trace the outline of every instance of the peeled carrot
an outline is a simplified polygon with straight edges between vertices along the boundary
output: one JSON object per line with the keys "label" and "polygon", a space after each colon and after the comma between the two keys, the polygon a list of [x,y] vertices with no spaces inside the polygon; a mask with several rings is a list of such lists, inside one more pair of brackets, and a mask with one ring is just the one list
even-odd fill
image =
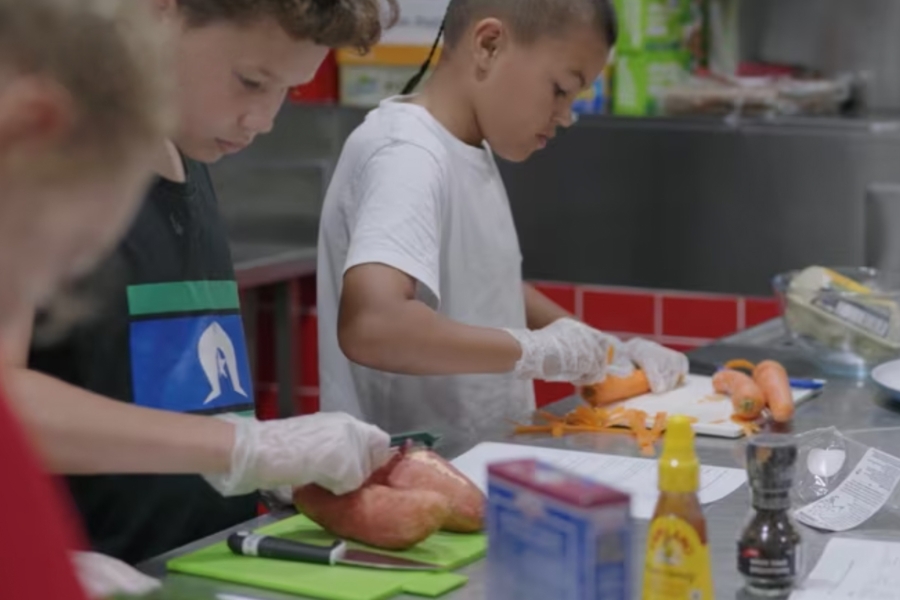
{"label": "peeled carrot", "polygon": [[636,369],[629,377],[622,377],[608,376],[602,383],[581,387],[581,395],[583,399],[593,406],[601,406],[635,397],[650,392],[650,387],[648,379],[642,370]]}
{"label": "peeled carrot", "polygon": [[745,370],[752,373],[756,365],[752,362],[748,360],[744,359],[735,359],[725,363],[724,367],[727,369],[738,370]]}
{"label": "peeled carrot", "polygon": [[772,417],[776,422],[783,423],[789,422],[792,418],[794,413],[794,401],[787,373],[783,366],[777,362],[768,360],[760,363],[754,368],[753,378],[758,387],[764,392]]}
{"label": "peeled carrot", "polygon": [[727,370],[718,371],[713,378],[713,386],[716,392],[730,395],[735,416],[744,420],[756,419],[762,412],[765,407],[765,397],[759,386],[747,375],[739,371]]}

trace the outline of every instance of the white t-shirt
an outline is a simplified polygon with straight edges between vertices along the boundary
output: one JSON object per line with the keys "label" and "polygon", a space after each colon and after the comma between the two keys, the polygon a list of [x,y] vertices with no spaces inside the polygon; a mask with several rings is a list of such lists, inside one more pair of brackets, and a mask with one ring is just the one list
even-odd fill
{"label": "white t-shirt", "polygon": [[347,140],[324,202],[319,241],[318,272],[318,305],[321,378],[321,404],[324,411],[346,411],[394,434],[423,429],[444,435],[448,448],[458,449],[492,431],[508,430],[510,420],[528,419],[535,406],[532,382],[519,380],[511,375],[407,376],[376,371],[351,363],[339,348],[337,336],[338,309],[344,273],[352,267],[370,263],[383,263],[406,273],[417,281],[417,298],[450,319],[470,325],[498,328],[526,328],[521,269],[522,258],[508,199],[498,168],[488,147],[475,148],[454,137],[422,107],[394,98],[383,101]]}

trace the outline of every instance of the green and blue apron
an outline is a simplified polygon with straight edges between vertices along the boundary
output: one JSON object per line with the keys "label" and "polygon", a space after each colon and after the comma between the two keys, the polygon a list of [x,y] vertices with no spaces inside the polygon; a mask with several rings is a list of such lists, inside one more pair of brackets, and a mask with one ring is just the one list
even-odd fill
{"label": "green and blue apron", "polygon": [[[98,290],[94,317],[74,328],[65,339],[49,347],[34,347],[29,366],[91,392],[148,408],[192,414],[253,413],[254,397],[237,289],[225,230],[219,214],[215,195],[206,167],[185,159],[187,182],[183,185],[159,178],[151,189],[129,233],[111,257],[85,284]],[[72,495],[86,525],[94,549],[134,564],[255,517],[257,513],[257,494],[226,500],[198,475],[67,477]]]}

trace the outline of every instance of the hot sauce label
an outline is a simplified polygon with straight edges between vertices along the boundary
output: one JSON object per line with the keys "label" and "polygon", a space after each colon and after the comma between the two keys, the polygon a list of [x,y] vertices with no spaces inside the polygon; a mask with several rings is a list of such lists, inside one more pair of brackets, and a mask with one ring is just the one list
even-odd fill
{"label": "hot sauce label", "polygon": [[649,533],[643,584],[643,600],[713,600],[710,560],[708,548],[702,543],[695,529],[685,521],[679,518],[670,516],[656,518],[651,524]]}

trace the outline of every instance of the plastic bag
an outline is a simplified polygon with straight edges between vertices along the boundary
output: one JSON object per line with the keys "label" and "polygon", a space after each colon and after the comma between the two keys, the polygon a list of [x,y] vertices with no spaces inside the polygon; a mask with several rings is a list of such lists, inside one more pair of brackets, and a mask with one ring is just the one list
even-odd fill
{"label": "plastic bag", "polygon": [[867,474],[861,472],[861,462],[871,450],[873,457],[897,464],[886,464],[883,479],[880,473],[874,473],[885,486],[887,499],[871,516],[853,529],[861,527],[900,531],[900,485],[896,484],[900,476],[900,428],[860,430],[843,433],[833,427],[813,430],[797,436],[798,456],[794,487],[792,491],[792,504],[795,512],[832,494],[852,476],[857,479]]}

